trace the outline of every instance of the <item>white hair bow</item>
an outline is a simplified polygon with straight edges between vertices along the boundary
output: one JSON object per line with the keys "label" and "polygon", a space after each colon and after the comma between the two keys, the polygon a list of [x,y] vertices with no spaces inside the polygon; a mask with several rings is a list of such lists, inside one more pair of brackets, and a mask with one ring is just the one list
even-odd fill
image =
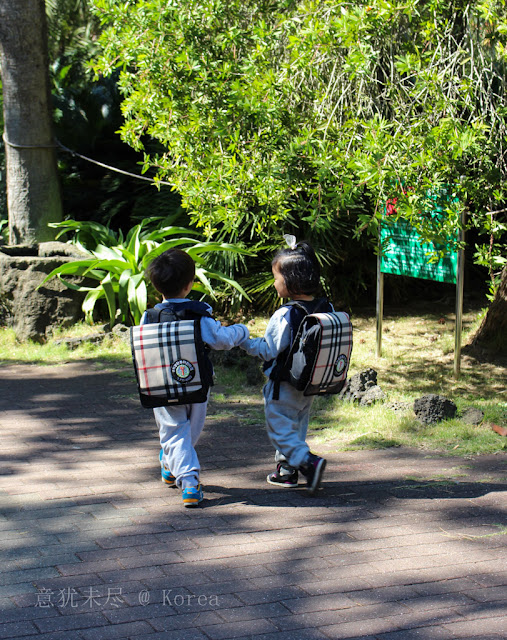
{"label": "white hair bow", "polygon": [[297,241],[295,235],[285,234],[283,236],[286,242],[288,247],[293,250],[297,247],[296,246]]}

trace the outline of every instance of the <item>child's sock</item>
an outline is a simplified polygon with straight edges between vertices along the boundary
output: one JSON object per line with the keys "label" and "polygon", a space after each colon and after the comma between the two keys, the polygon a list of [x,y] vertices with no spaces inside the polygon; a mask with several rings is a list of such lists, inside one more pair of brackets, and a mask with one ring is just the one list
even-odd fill
{"label": "child's sock", "polygon": [[181,488],[184,490],[190,488],[197,488],[199,485],[199,480],[194,477],[184,477],[181,482]]}

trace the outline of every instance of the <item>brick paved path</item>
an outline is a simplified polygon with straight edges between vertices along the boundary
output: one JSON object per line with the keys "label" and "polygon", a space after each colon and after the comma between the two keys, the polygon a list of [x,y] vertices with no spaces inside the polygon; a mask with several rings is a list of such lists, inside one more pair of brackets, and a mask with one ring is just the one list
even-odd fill
{"label": "brick paved path", "polygon": [[164,486],[159,479],[157,439],[151,412],[141,409],[121,375],[84,363],[58,367],[6,366],[0,367],[0,423],[2,466],[0,527],[1,533],[0,638],[33,638],[50,640],[157,640],[251,638],[266,640],[354,638],[392,640],[507,637],[507,592],[505,516],[507,491],[505,455],[471,459],[443,458],[403,449],[330,454],[324,489],[312,499],[303,490],[284,492],[264,483],[272,454],[262,427],[241,419],[242,405],[236,405],[238,420],[227,421],[219,415],[224,406],[212,408],[209,424],[199,446],[206,496],[203,509],[184,510],[178,491]]}

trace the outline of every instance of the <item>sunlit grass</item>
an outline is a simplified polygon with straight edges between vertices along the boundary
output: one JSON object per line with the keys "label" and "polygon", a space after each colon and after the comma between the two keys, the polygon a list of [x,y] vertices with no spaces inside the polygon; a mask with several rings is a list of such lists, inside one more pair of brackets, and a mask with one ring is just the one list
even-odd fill
{"label": "sunlit grass", "polygon": [[[480,362],[467,355],[461,355],[461,372],[458,380],[454,379],[455,319],[453,314],[426,314],[418,316],[385,316],[382,337],[382,357],[376,357],[376,319],[372,316],[353,317],[354,343],[349,377],[371,368],[377,372],[377,382],[387,397],[386,401],[367,408],[341,400],[336,396],[316,398],[313,408],[310,430],[316,449],[321,442],[338,450],[349,450],[408,446],[445,452],[451,455],[469,455],[507,451],[507,440],[491,430],[490,423],[507,426],[506,367],[485,361]],[[428,394],[444,395],[455,403],[458,410],[457,418],[429,426],[420,424],[412,409],[415,399]],[[482,312],[467,312],[463,318],[462,346],[479,326]],[[469,407],[480,409],[484,414],[483,424],[476,426],[466,424],[458,418]],[[264,324],[257,319],[251,328],[252,335],[262,335]],[[407,404],[408,411],[395,411],[389,408],[390,403]]]}
{"label": "sunlit grass", "polygon": [[[387,397],[385,402],[366,407],[343,401],[337,396],[315,398],[310,426],[310,434],[315,450],[321,443],[335,451],[406,446],[464,456],[507,451],[507,439],[491,431],[490,422],[507,427],[506,367],[486,361],[480,362],[467,355],[461,355],[461,376],[456,381],[453,374],[454,344],[454,319],[452,315],[427,314],[418,316],[386,316],[384,322],[382,358],[376,358],[376,322],[373,316],[353,317],[354,345],[349,377],[372,367],[378,373],[378,383]],[[79,324],[67,329],[61,329],[44,345],[17,342],[12,329],[0,328],[0,358],[3,363],[30,363],[38,365],[59,365],[67,362],[88,360],[103,368],[114,368],[133,381],[129,340],[109,333],[100,344],[85,343],[72,350],[58,339],[82,337],[100,332],[100,327]],[[262,390],[262,381],[252,386],[246,383],[245,358],[240,358],[236,364],[216,365],[216,386],[212,389],[210,417],[228,419],[235,418],[247,428],[264,428]],[[417,421],[412,410],[414,399],[430,393],[443,395],[457,404],[458,417],[433,425],[423,425]],[[477,408],[484,412],[484,422],[477,426],[465,424],[459,417],[469,406]],[[470,312],[464,315],[463,346],[478,326],[480,314]],[[247,322],[253,337],[263,335],[268,317],[241,319]],[[408,410],[396,411],[388,407],[390,403],[407,404]]]}
{"label": "sunlit grass", "polygon": [[103,341],[96,344],[86,341],[75,348],[70,348],[62,341],[66,338],[81,338],[102,333],[100,327],[93,327],[84,323],[80,323],[65,329],[58,329],[49,341],[41,345],[30,341],[24,342],[17,342],[13,329],[7,328],[0,328],[0,362],[4,364],[9,363],[29,363],[41,365],[56,365],[86,359],[94,359],[103,361],[111,364],[118,363],[122,364],[131,361],[130,348],[128,341],[113,334],[104,335]]}
{"label": "sunlit grass", "polygon": [[[340,401],[336,398],[318,399],[315,405],[311,428],[315,443],[331,443],[336,450],[374,449],[401,446],[407,446],[440,451],[455,455],[467,455],[499,452],[507,449],[507,442],[489,428],[489,421],[503,424],[507,423],[507,405],[496,405],[483,401],[474,402],[474,406],[485,412],[484,422],[478,426],[466,424],[458,418],[431,425],[424,425],[419,422],[411,409],[400,413],[388,408],[384,402],[367,408]],[[322,405],[327,401],[328,406],[323,409]]]}

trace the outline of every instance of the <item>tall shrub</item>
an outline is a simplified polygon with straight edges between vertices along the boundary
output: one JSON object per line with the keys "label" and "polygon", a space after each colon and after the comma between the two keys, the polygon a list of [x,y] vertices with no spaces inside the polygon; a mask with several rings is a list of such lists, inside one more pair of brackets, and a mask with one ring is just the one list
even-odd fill
{"label": "tall shrub", "polygon": [[[301,225],[316,233],[333,235],[335,248],[349,245],[351,222],[358,236],[367,230],[374,234],[387,199],[397,197],[397,213],[411,220],[427,238],[442,239],[454,231],[465,207],[470,223],[487,232],[489,219],[501,214],[506,202],[506,129],[505,92],[507,8],[500,0],[425,0],[349,2],[330,0],[144,0],[94,0],[95,9],[105,28],[102,39],[103,52],[96,70],[108,74],[120,69],[123,114],[122,139],[142,151],[146,140],[155,139],[164,147],[161,154],[145,154],[145,168],[152,167],[175,185],[188,212],[209,238],[215,234],[269,241],[290,225]],[[444,192],[441,205],[445,215],[439,221],[421,214],[427,198]],[[352,206],[367,202],[357,217],[351,216]]]}

